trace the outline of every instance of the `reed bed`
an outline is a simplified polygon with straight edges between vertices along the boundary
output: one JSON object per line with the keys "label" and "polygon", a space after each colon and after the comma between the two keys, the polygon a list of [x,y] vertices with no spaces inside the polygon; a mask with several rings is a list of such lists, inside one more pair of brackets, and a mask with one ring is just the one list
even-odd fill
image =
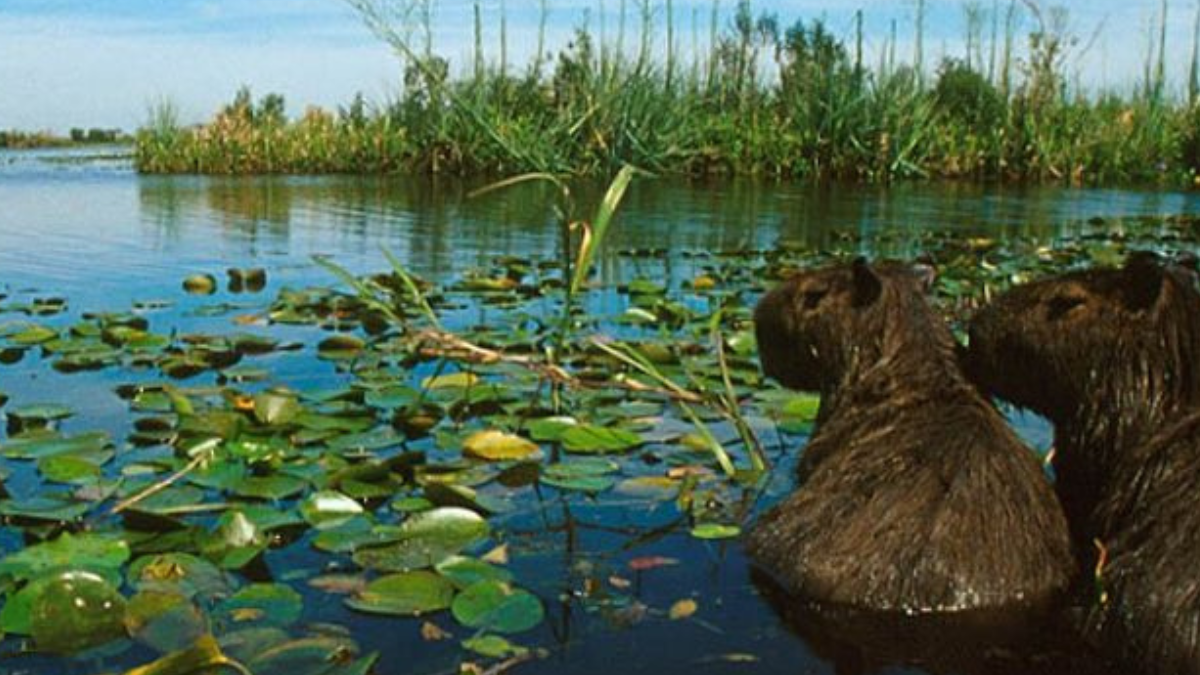
{"label": "reed bed", "polygon": [[485,59],[477,7],[475,52],[462,75],[451,76],[451,63],[433,52],[427,23],[431,12],[409,12],[402,27],[379,0],[347,0],[377,35],[390,43],[405,62],[403,93],[391,101],[371,105],[360,96],[335,112],[311,108],[294,118],[286,116],[283,98],[272,93],[257,100],[245,88],[206,125],[182,126],[170,104],[157,105],[136,140],[136,167],[147,173],[431,173],[503,175],[525,172],[609,176],[628,163],[666,175],[753,175],[776,178],[884,182],[907,179],[970,179],[1090,184],[1124,182],[1195,183],[1200,160],[1200,118],[1194,61],[1186,93],[1173,94],[1164,79],[1165,35],[1149,42],[1144,83],[1124,93],[1088,94],[1069,84],[1065,57],[1075,45],[1062,18],[1027,0],[986,11],[970,4],[965,55],[926,67],[922,46],[924,5],[917,3],[917,47],[910,62],[897,59],[895,29],[873,64],[864,62],[861,13],[852,36],[844,40],[818,21],[783,25],[774,14],[755,12],[747,0],[739,2],[731,22],[710,16],[705,36],[693,18],[691,43],[710,45],[681,56],[679,22],[671,5],[632,0],[634,27],[578,28],[567,46],[551,57],[540,39],[534,61],[519,69],[510,64],[505,36],[498,63]]}

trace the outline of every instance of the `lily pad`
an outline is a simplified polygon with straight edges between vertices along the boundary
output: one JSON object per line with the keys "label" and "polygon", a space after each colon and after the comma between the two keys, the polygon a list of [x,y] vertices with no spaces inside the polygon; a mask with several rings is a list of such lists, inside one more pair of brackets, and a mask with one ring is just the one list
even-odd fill
{"label": "lily pad", "polygon": [[422,389],[434,390],[447,389],[459,389],[471,387],[479,383],[480,379],[478,375],[470,372],[463,371],[426,378],[421,382]]}
{"label": "lily pad", "polygon": [[412,571],[380,577],[372,582],[357,595],[346,600],[347,606],[363,612],[401,616],[414,616],[450,608],[455,586],[447,579],[430,571]]}
{"label": "lily pad", "polygon": [[58,539],[24,548],[11,554],[0,560],[0,574],[10,575],[17,579],[30,579],[56,569],[65,568],[90,571],[113,577],[130,556],[130,548],[123,540],[113,537],[86,533],[77,535],[63,533]]}
{"label": "lily pad", "polygon": [[215,277],[210,274],[197,274],[186,277],[182,283],[183,290],[189,294],[204,295],[211,295],[216,291],[217,285]]}
{"label": "lily pad", "polygon": [[161,652],[170,652],[185,649],[209,632],[207,616],[183,594],[175,592],[143,591],[135,595],[128,601],[123,622],[128,633],[137,640]]}
{"label": "lily pad", "polygon": [[327,529],[335,527],[364,512],[363,506],[353,499],[339,492],[330,490],[314,492],[300,506],[300,512],[304,519],[318,529]]}
{"label": "lily pad", "polygon": [[41,586],[40,591],[32,601],[30,611],[30,633],[40,650],[57,653],[70,654],[103,644],[125,635],[124,616],[126,602],[113,585],[102,576],[88,571],[73,570],[57,574]]}
{"label": "lily pad", "polygon": [[599,454],[620,453],[631,449],[642,443],[642,439],[636,432],[610,427],[603,427],[587,424],[581,424],[566,430],[562,435],[561,440],[566,451],[577,453],[592,453]]}
{"label": "lily pad", "polygon": [[454,598],[451,608],[452,613],[458,622],[470,628],[503,633],[517,633],[529,630],[541,623],[544,617],[544,609],[540,600],[529,592],[498,581],[489,580],[479,582],[467,588]]}
{"label": "lily pad", "polygon": [[739,536],[741,532],[740,528],[734,525],[730,525],[715,523],[704,523],[698,525],[691,530],[692,536],[699,539],[720,539],[733,538]]}
{"label": "lily pad", "polygon": [[272,583],[256,583],[242,589],[218,606],[218,612],[236,623],[253,622],[258,625],[286,626],[296,622],[300,618],[303,608],[303,599],[297,591],[285,585]]}
{"label": "lily pad", "polygon": [[496,430],[484,430],[473,433],[463,441],[463,453],[469,456],[489,461],[527,460],[535,458],[541,455],[541,451],[537,444],[519,436]]}
{"label": "lily pad", "polygon": [[474,511],[457,507],[442,507],[414,514],[402,523],[399,529],[400,540],[387,545],[362,548],[356,550],[353,556],[355,562],[365,568],[391,572],[413,570],[435,565],[458,553],[472,543],[486,537],[489,531],[487,521]]}

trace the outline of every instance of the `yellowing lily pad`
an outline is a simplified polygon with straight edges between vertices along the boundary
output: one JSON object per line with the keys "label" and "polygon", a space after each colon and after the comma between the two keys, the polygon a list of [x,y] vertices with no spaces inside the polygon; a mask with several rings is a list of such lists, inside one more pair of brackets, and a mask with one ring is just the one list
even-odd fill
{"label": "yellowing lily pad", "polygon": [[527,460],[536,458],[541,456],[541,451],[538,445],[529,440],[516,435],[496,430],[485,430],[473,433],[463,441],[463,453],[469,456],[489,461]]}

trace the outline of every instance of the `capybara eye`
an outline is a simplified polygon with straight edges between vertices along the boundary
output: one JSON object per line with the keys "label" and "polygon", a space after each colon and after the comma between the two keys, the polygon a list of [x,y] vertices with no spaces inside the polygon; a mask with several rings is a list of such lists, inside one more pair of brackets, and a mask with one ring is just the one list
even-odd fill
{"label": "capybara eye", "polygon": [[1047,320],[1058,320],[1074,308],[1084,303],[1084,298],[1077,296],[1056,296],[1049,301],[1047,308]]}
{"label": "capybara eye", "polygon": [[816,308],[820,303],[823,298],[827,295],[828,291],[825,289],[820,289],[818,290],[811,290],[803,292],[802,301],[802,305],[803,309],[810,310]]}

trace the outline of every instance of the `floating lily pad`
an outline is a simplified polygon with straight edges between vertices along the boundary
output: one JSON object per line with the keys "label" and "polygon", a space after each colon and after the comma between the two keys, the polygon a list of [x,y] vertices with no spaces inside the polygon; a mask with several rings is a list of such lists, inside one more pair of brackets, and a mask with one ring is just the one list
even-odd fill
{"label": "floating lily pad", "polygon": [[0,574],[8,574],[17,579],[30,579],[56,569],[65,568],[90,571],[106,575],[113,576],[130,557],[130,547],[120,538],[85,533],[76,535],[64,532],[58,539],[24,548],[11,554],[0,560]]}
{"label": "floating lily pad", "polygon": [[287,424],[296,418],[302,408],[294,396],[287,394],[275,392],[265,392],[255,395],[253,402],[253,406],[255,418],[264,425],[280,425]]}
{"label": "floating lily pad", "polygon": [[704,523],[698,525],[691,530],[692,536],[701,539],[720,539],[733,538],[739,536],[741,532],[740,528],[734,525],[730,525],[715,523]]}
{"label": "floating lily pad", "polygon": [[414,514],[404,521],[399,530],[400,541],[383,546],[373,546],[356,550],[353,557],[356,563],[366,568],[384,571],[407,571],[432,566],[458,553],[470,544],[487,536],[489,528],[486,520],[472,510],[455,507],[442,507]]}
{"label": "floating lily pad", "polygon": [[124,618],[125,629],[135,639],[161,652],[170,652],[185,649],[210,632],[206,615],[184,595],[174,592],[143,591],[136,594],[128,601]]}
{"label": "floating lily pad", "polygon": [[366,343],[361,339],[351,335],[339,334],[322,340],[318,345],[318,355],[322,358],[332,360],[343,360],[357,358],[366,349]]}
{"label": "floating lily pad", "polygon": [[68,436],[63,436],[57,433],[33,434],[17,439],[0,447],[0,454],[11,459],[37,459],[65,455],[95,455],[111,448],[111,440],[106,432],[97,431]]}
{"label": "floating lily pad", "polygon": [[37,595],[32,599],[30,611],[30,632],[40,651],[70,654],[103,644],[125,635],[124,616],[126,601],[108,580],[94,572],[74,570],[57,574],[42,585]]}
{"label": "floating lily pad", "polygon": [[363,507],[355,500],[339,492],[330,490],[324,490],[312,494],[300,505],[300,512],[304,519],[318,529],[327,529],[338,525],[364,512]]}
{"label": "floating lily pad", "polygon": [[185,278],[182,283],[182,287],[187,293],[199,295],[211,295],[217,290],[217,282],[214,276],[210,274],[197,274]]}
{"label": "floating lily pad", "polygon": [[463,451],[466,455],[480,459],[491,461],[524,460],[535,458],[541,456],[541,451],[537,444],[519,436],[495,430],[484,430],[473,433],[463,441]]}
{"label": "floating lily pad", "polygon": [[303,599],[300,594],[288,586],[272,583],[256,583],[242,589],[218,606],[218,613],[235,623],[253,622],[258,625],[285,626],[295,623],[300,617],[303,609]]}
{"label": "floating lily pad", "polygon": [[414,616],[450,608],[455,586],[445,577],[428,571],[413,571],[383,576],[373,581],[357,595],[346,600],[348,607],[364,612],[402,616]]}
{"label": "floating lily pad", "polygon": [[566,430],[562,435],[561,439],[564,449],[570,452],[603,454],[624,452],[633,448],[642,443],[642,439],[636,432],[610,427],[603,427],[587,424],[581,424]]}
{"label": "floating lily pad", "polygon": [[425,378],[421,383],[422,389],[434,390],[445,389],[459,389],[471,387],[479,383],[480,379],[478,375],[464,371]]}
{"label": "floating lily pad", "polygon": [[512,573],[503,568],[475,558],[460,556],[452,556],[436,564],[435,568],[438,573],[450,581],[458,588],[466,588],[482,581],[512,582],[513,578]]}
{"label": "floating lily pad", "polygon": [[544,611],[541,601],[529,592],[498,581],[489,580],[479,582],[465,589],[455,597],[451,607],[452,614],[458,622],[470,628],[503,633],[519,633],[530,629],[541,623],[544,617]]}
{"label": "floating lily pad", "polygon": [[464,648],[488,658],[499,659],[511,656],[521,656],[528,653],[528,648],[513,644],[508,640],[500,636],[492,635],[482,635],[463,640],[462,644]]}

